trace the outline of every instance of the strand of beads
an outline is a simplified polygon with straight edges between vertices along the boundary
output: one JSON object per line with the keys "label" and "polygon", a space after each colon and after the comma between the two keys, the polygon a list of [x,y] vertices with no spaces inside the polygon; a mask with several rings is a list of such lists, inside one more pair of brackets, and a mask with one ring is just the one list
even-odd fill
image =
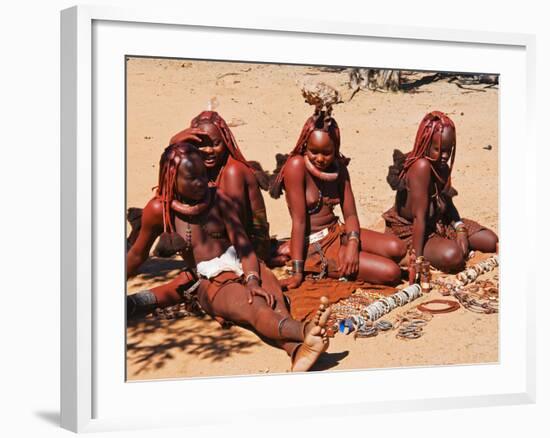
{"label": "strand of beads", "polygon": [[463,285],[469,284],[476,280],[476,278],[482,274],[490,271],[496,268],[499,265],[498,256],[495,255],[461,272],[456,275],[456,279]]}
{"label": "strand of beads", "polygon": [[364,315],[371,321],[375,321],[384,315],[390,312],[400,306],[402,306],[420,297],[422,292],[420,285],[416,284],[412,285],[400,290],[394,294],[390,296],[382,298],[368,306],[364,310]]}
{"label": "strand of beads", "polygon": [[432,284],[438,287],[441,294],[446,296],[450,295],[454,295],[462,290],[465,285],[473,283],[481,274],[489,272],[496,268],[499,264],[498,256],[494,255],[489,258],[470,267],[459,273],[454,277],[439,278],[432,281]]}
{"label": "strand of beads", "polygon": [[[366,329],[379,319],[393,310],[410,302],[421,296],[422,292],[420,285],[414,284],[398,291],[390,296],[382,296],[378,294],[367,293],[361,289],[359,294],[355,295],[332,306],[332,313],[327,324],[331,335],[338,331],[348,334],[352,332],[356,326],[359,329]],[[373,302],[373,294],[377,299]],[[386,327],[383,323],[381,327]]]}

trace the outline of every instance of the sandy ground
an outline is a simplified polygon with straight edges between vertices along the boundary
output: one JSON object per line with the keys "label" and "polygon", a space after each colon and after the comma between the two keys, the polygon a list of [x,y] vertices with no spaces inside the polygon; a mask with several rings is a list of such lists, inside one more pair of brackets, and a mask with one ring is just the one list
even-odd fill
{"label": "sandy ground", "polygon": [[[452,184],[460,193],[455,202],[462,216],[474,219],[496,231],[498,227],[498,89],[465,90],[446,82],[438,82],[423,86],[415,93],[387,93],[360,91],[348,102],[351,91],[347,87],[347,72],[322,72],[318,68],[131,58],[127,62],[127,205],[143,207],[151,197],[158,178],[158,160],[170,137],[187,126],[192,118],[206,108],[209,98],[216,97],[219,102],[218,110],[230,125],[245,156],[260,163],[267,170],[274,170],[276,153],[287,153],[294,145],[304,122],[313,109],[303,102],[297,82],[304,79],[324,81],[338,88],[346,102],[335,107],[334,114],[342,133],[342,152],[353,159],[349,167],[362,226],[383,231],[381,213],[392,205],[394,195],[385,179],[393,148],[410,151],[420,119],[426,112],[437,109],[449,113],[457,128],[457,153]],[[128,378],[132,380],[286,372],[290,368],[287,354],[265,344],[252,332],[237,327],[222,329],[209,318],[189,317],[166,321],[148,320],[128,327]],[[315,369],[329,370],[494,362],[498,361],[498,315],[481,315],[462,308],[453,313],[436,316],[427,326],[423,337],[410,341],[397,340],[392,332],[383,333],[375,338],[353,340],[351,336],[337,335]],[[131,293],[165,282],[178,272],[181,261],[151,258],[143,268],[142,273],[129,281],[127,291]],[[284,199],[274,200],[264,194],[272,234],[282,237],[289,236],[290,219]],[[436,292],[413,303],[440,297]]]}

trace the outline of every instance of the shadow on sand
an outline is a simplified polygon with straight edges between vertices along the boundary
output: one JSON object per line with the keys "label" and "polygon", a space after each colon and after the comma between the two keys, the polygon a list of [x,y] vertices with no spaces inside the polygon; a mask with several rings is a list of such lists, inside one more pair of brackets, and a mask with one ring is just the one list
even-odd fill
{"label": "shadow on sand", "polygon": [[186,264],[178,255],[171,258],[167,258],[151,257],[140,267],[138,275],[133,279],[131,281],[132,288],[138,288],[151,285],[151,281],[160,282],[172,280],[178,273],[188,268]]}
{"label": "shadow on sand", "polygon": [[144,372],[164,367],[168,361],[173,360],[176,354],[184,353],[195,356],[203,360],[209,360],[213,362],[218,362],[237,354],[249,354],[251,347],[260,344],[260,340],[254,341],[243,339],[241,334],[236,330],[209,326],[205,331],[204,326],[205,322],[196,317],[186,317],[184,322],[180,319],[157,321],[153,320],[142,321],[128,325],[128,334],[127,353],[128,361],[137,367],[134,374],[138,375]]}
{"label": "shadow on sand", "polygon": [[344,352],[330,353],[326,353],[322,354],[314,365],[309,371],[323,371],[328,370],[335,367],[339,365],[340,361],[347,357],[349,355],[349,351],[342,351]]}

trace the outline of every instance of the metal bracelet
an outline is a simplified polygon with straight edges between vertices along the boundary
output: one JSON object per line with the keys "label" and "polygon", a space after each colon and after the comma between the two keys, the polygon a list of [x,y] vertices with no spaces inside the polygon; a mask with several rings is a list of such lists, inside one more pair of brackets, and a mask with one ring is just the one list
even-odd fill
{"label": "metal bracelet", "polygon": [[360,241],[360,232],[356,231],[352,231],[347,234],[348,241],[353,240],[357,240],[359,243]]}
{"label": "metal bracelet", "polygon": [[393,328],[393,324],[391,322],[384,320],[380,320],[375,323],[375,326],[378,330],[385,331],[389,330]]}
{"label": "metal bracelet", "polygon": [[458,230],[459,227],[464,226],[464,225],[463,221],[459,220],[457,221],[453,224],[453,228],[456,230]]}
{"label": "metal bracelet", "polygon": [[292,269],[293,273],[303,273],[304,271],[304,260],[292,260]]}
{"label": "metal bracelet", "polygon": [[249,283],[251,279],[256,279],[258,282],[259,283],[261,282],[260,278],[259,273],[254,271],[250,271],[246,276],[245,279],[245,283]]}

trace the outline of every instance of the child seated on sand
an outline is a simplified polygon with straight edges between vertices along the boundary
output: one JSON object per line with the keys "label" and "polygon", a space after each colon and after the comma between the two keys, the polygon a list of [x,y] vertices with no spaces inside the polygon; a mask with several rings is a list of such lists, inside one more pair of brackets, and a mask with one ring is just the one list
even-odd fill
{"label": "child seated on sand", "polygon": [[[390,166],[387,181],[396,192],[395,205],[382,215],[386,223],[386,232],[400,238],[412,252],[411,269],[413,271],[414,259],[425,258],[436,268],[445,272],[456,272],[463,269],[470,250],[477,250],[483,252],[496,252],[498,247],[498,238],[496,234],[474,221],[461,217],[451,198],[457,194],[451,185],[451,177],[456,151],[456,133],[453,121],[442,112],[434,111],[425,115],[418,128],[413,150],[406,155],[394,150],[394,165]],[[409,277],[414,278],[414,270]]]}
{"label": "child seated on sand", "polygon": [[[328,340],[324,327],[330,312],[324,299],[313,322],[303,323],[293,320],[288,312],[279,284],[273,274],[258,260],[238,215],[238,209],[232,200],[220,188],[208,186],[209,176],[200,153],[194,146],[184,142],[171,145],[164,151],[156,196],[148,203],[143,212],[142,225],[136,241],[127,254],[127,276],[131,277],[148,257],[150,248],[157,237],[163,232],[176,232],[183,241],[182,255],[187,265],[192,268],[199,282],[196,292],[198,301],[205,312],[219,320],[223,319],[241,325],[251,326],[262,336],[273,341],[287,352],[291,358],[293,371],[307,371],[327,348]],[[164,295],[180,292],[172,286],[167,288],[162,286],[148,291],[143,291],[128,297],[128,313],[146,312],[168,298]]]}

